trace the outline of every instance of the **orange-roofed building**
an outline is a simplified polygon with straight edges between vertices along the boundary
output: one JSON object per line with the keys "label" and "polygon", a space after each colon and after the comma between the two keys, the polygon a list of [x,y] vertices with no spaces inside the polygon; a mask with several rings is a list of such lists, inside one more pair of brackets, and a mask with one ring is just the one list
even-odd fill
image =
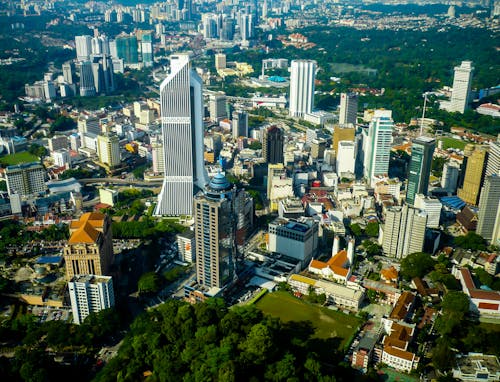
{"label": "orange-roofed building", "polygon": [[325,262],[313,259],[310,263],[308,268],[309,272],[320,275],[326,278],[332,278],[338,281],[345,283],[348,279],[350,277],[351,271],[346,250],[341,250],[336,254],[331,257],[327,262]]}
{"label": "orange-roofed building", "polygon": [[72,221],[70,225],[70,237],[64,249],[64,257],[66,265],[66,276],[69,281],[76,275],[107,275],[110,267],[113,261],[113,250],[111,226],[111,221],[107,215],[97,212],[83,214],[79,220]]}
{"label": "orange-roofed building", "polygon": [[382,269],[380,272],[381,276],[381,279],[389,283],[397,283],[398,279],[398,271],[393,267],[395,266],[391,266],[391,267],[386,269]]}

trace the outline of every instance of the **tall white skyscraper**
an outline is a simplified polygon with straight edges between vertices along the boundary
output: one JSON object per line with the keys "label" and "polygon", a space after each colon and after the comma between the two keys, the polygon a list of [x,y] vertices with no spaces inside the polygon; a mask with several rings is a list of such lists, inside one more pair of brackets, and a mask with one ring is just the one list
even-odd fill
{"label": "tall white skyscraper", "polygon": [[364,141],[363,145],[364,149],[364,174],[368,182],[371,184],[373,178],[379,175],[386,175],[388,174],[393,127],[392,111],[388,110],[375,110],[374,116],[370,124],[368,131],[368,135],[364,137]]}
{"label": "tall white skyscraper", "polygon": [[312,112],[314,101],[314,86],[316,68],[317,66],[316,61],[310,60],[292,60],[291,65],[289,111],[290,116],[302,118],[304,114]]}
{"label": "tall white skyscraper", "polygon": [[386,212],[384,229],[383,230],[382,247],[385,254],[399,259],[404,258],[410,254],[422,251],[424,243],[427,220],[427,215],[424,211],[405,205],[402,207],[398,206],[388,208]]}
{"label": "tall white skyscraper", "polygon": [[490,148],[488,156],[486,169],[485,176],[487,176],[495,174],[500,175],[500,140],[490,142]]}
{"label": "tall white skyscraper", "polygon": [[74,324],[81,324],[89,314],[113,307],[115,304],[114,292],[113,288],[112,277],[108,276],[82,275],[76,275],[68,284],[69,293],[73,315]]}
{"label": "tall white skyscraper", "polygon": [[341,93],[340,98],[340,107],[339,120],[339,124],[342,125],[350,123],[356,125],[357,121],[358,101],[358,95],[355,93]]}
{"label": "tall white skyscraper", "polygon": [[203,153],[204,148],[203,137],[203,113],[202,80],[190,66],[189,56],[184,54],[170,56],[171,66],[170,73],[160,86],[160,107],[165,165],[165,175],[155,212],[156,215],[192,215],[194,189],[195,185],[203,190],[208,182],[208,176],[205,171]]}
{"label": "tall white skyscraper", "polygon": [[453,88],[451,98],[449,111],[463,113],[468,107],[470,95],[472,78],[472,74],[474,69],[471,61],[462,61],[461,65],[454,68],[454,75]]}
{"label": "tall white skyscraper", "polygon": [[75,39],[75,43],[77,58],[78,61],[84,61],[89,60],[90,56],[92,53],[92,37],[88,35],[85,35],[81,36],[76,36]]}
{"label": "tall white skyscraper", "polygon": [[448,162],[444,164],[443,169],[441,181],[441,185],[443,189],[450,193],[456,193],[459,176],[460,169],[459,165],[455,162]]}

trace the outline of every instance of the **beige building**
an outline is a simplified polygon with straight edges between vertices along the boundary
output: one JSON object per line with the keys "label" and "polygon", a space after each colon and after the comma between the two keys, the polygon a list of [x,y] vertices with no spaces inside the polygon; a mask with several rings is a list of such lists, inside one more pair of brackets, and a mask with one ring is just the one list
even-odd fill
{"label": "beige building", "polygon": [[462,187],[458,189],[457,194],[462,200],[468,204],[476,206],[478,204],[481,187],[484,176],[486,165],[487,152],[486,148],[478,146],[474,147],[471,145],[467,145],[464,150],[465,157],[467,158],[467,162],[465,175],[463,185]]}
{"label": "beige building", "polygon": [[110,167],[110,168],[118,166],[120,163],[120,157],[119,138],[115,135],[108,134],[104,135],[97,135],[97,152],[100,162]]}
{"label": "beige building", "polygon": [[72,221],[70,225],[70,237],[65,247],[63,252],[66,265],[66,276],[68,281],[72,279],[74,275],[107,275],[113,260],[113,250],[111,226],[111,221],[107,215],[100,213],[84,213],[78,221]]}
{"label": "beige building", "polygon": [[335,158],[338,151],[338,146],[340,141],[349,141],[354,142],[355,136],[355,129],[354,125],[350,124],[344,125],[336,125],[334,128],[332,148],[335,152]]}

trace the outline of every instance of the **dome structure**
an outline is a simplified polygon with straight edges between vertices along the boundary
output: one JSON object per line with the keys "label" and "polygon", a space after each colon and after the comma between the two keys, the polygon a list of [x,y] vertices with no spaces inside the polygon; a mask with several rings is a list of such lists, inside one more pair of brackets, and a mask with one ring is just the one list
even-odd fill
{"label": "dome structure", "polygon": [[231,188],[231,184],[227,179],[222,173],[218,173],[210,180],[209,185],[210,190],[215,191],[223,191],[227,190]]}

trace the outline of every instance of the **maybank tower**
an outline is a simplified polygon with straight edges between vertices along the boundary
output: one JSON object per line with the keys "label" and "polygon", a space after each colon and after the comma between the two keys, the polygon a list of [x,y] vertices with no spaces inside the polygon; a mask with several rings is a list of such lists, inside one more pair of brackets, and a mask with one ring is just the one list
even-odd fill
{"label": "maybank tower", "polygon": [[204,189],[209,180],[204,167],[203,148],[203,114],[202,80],[191,67],[189,57],[186,53],[170,56],[171,66],[170,73],[160,86],[161,120],[165,168],[165,174],[161,191],[158,197],[158,201],[155,211],[155,215],[192,215],[193,199],[196,187]]}

